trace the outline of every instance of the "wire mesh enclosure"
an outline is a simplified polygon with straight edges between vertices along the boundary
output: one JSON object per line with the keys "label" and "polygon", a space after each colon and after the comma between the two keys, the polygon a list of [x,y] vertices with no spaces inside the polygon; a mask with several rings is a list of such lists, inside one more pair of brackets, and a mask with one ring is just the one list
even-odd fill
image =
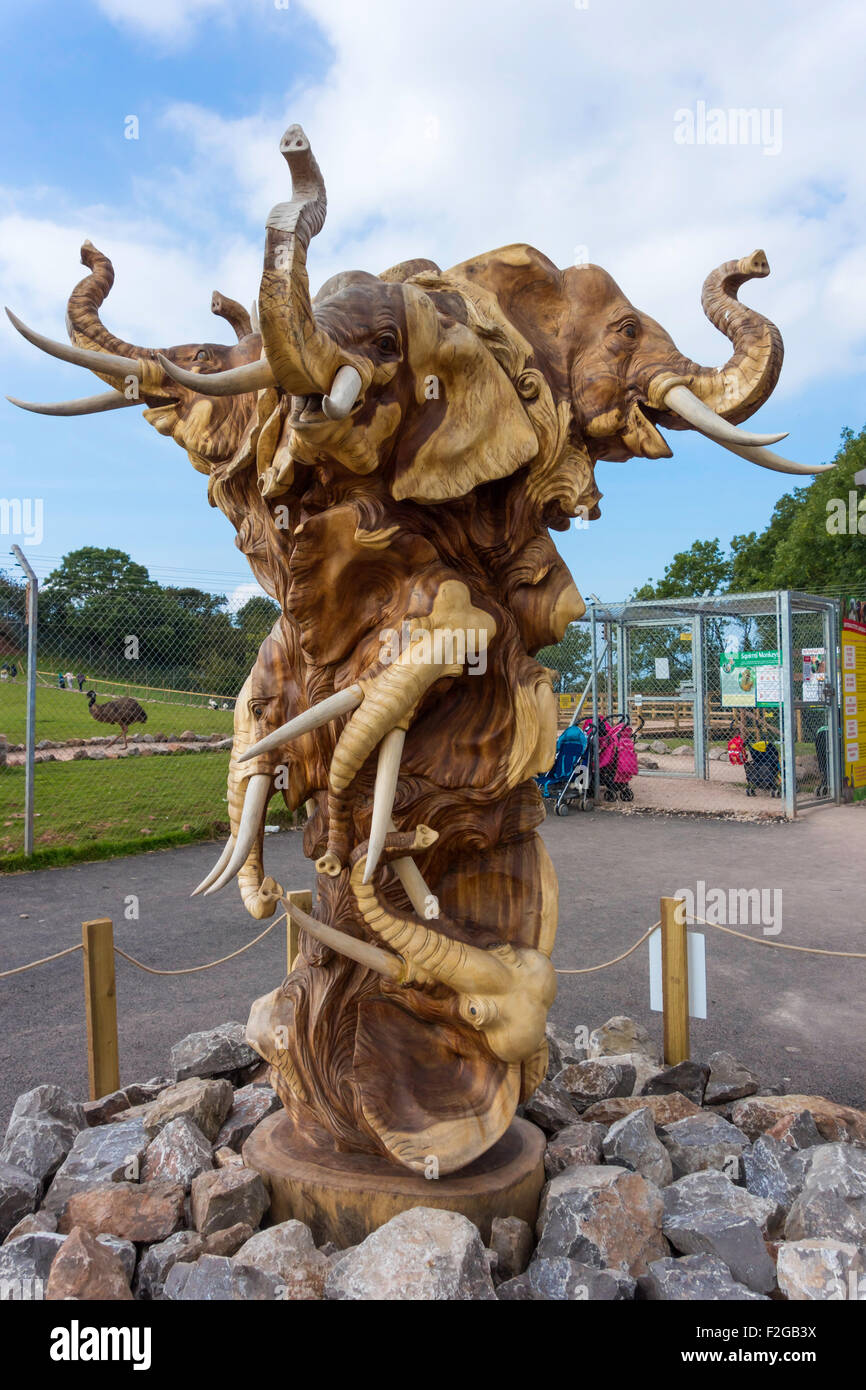
{"label": "wire mesh enclosure", "polygon": [[[89,576],[81,565],[73,583],[50,582],[38,592],[33,787],[33,850],[93,849],[99,852],[147,843],[169,843],[227,833],[226,783],[235,699],[278,612],[277,604],[262,594],[231,604],[224,596],[197,589],[158,584],[142,567],[126,565],[116,576]],[[20,855],[25,848],[28,603],[26,582],[11,568],[0,576],[0,850],[6,856]],[[268,819],[278,826],[289,822],[289,814],[276,798]]]}
{"label": "wire mesh enclosure", "polygon": [[637,804],[661,810],[698,810],[731,813],[749,809],[793,817],[804,805],[842,797],[838,678],[839,605],[834,598],[786,591],[614,603],[591,602],[585,619],[572,625],[560,644],[540,652],[538,659],[557,673],[560,728],[579,721],[622,718],[635,730],[639,777],[666,783],[637,797]]}

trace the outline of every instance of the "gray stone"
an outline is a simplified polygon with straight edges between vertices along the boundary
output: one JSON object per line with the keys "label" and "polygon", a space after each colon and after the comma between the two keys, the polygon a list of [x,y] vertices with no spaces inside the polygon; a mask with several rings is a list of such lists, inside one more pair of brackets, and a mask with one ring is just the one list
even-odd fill
{"label": "gray stone", "polygon": [[139,1180],[142,1161],[148,1145],[148,1139],[141,1116],[131,1119],[123,1119],[95,1128],[84,1129],[77,1135],[69,1153],[53,1179],[44,1200],[44,1205],[51,1211],[60,1213],[72,1194],[110,1182]]}
{"label": "gray stone", "polygon": [[566,1091],[576,1109],[580,1110],[597,1101],[616,1096],[631,1096],[635,1081],[635,1069],[629,1066],[602,1064],[597,1061],[586,1061],[566,1066],[555,1078],[553,1083]]}
{"label": "gray stone", "polygon": [[579,1119],[578,1113],[567,1092],[555,1082],[543,1081],[525,1104],[524,1109],[525,1118],[538,1126],[548,1135],[552,1135]]}
{"label": "gray stone", "polygon": [[234,1259],[248,1266],[263,1270],[277,1278],[284,1291],[281,1296],[288,1301],[309,1301],[322,1299],[330,1262],[327,1255],[316,1249],[309,1227],[297,1220],[290,1220],[254,1234],[239,1250]]}
{"label": "gray stone", "polygon": [[137,1252],[135,1243],[108,1233],[103,1233],[96,1236],[97,1242],[103,1245],[119,1258],[128,1282],[132,1282],[136,1266]]}
{"label": "gray stone", "polygon": [[232,1258],[205,1254],[192,1262],[175,1262],[168,1273],[164,1286],[164,1299],[174,1301],[275,1301],[282,1297],[279,1279],[263,1270],[246,1266]]}
{"label": "gray stone", "polygon": [[143,1253],[139,1263],[134,1285],[134,1291],[137,1297],[143,1300],[156,1301],[163,1298],[165,1282],[174,1263],[195,1260],[203,1252],[204,1238],[197,1232],[182,1230],[162,1241],[148,1246]]}
{"label": "gray stone", "polygon": [[524,1273],[500,1284],[496,1291],[496,1298],[501,1301],[534,1301],[534,1296],[530,1279],[528,1273]]}
{"label": "gray stone", "polygon": [[494,1218],[491,1224],[490,1247],[498,1257],[497,1278],[499,1282],[503,1282],[523,1272],[527,1267],[534,1245],[534,1234],[532,1228],[523,1220],[515,1216]]}
{"label": "gray stone", "polygon": [[743,1151],[742,1162],[745,1185],[748,1192],[773,1204],[774,1212],[768,1230],[771,1235],[779,1234],[790,1209],[803,1184],[807,1162],[804,1157],[781,1142],[763,1134],[750,1146]]}
{"label": "gray stone", "polygon": [[623,1066],[633,1067],[635,1074],[635,1079],[631,1095],[639,1095],[647,1083],[655,1077],[659,1075],[662,1069],[653,1061],[641,1052],[626,1053],[603,1055],[594,1060],[600,1065]]}
{"label": "gray stone", "polygon": [[356,1300],[371,1301],[420,1300],[493,1301],[496,1297],[482,1242],[476,1227],[462,1215],[451,1211],[419,1207],[399,1214],[371,1234],[358,1246],[331,1265],[325,1284],[325,1298],[332,1300]]}
{"label": "gray stone", "polygon": [[606,1129],[603,1124],[579,1120],[558,1131],[550,1140],[545,1151],[545,1171],[548,1178],[552,1178],[565,1169],[576,1164],[596,1166],[602,1163],[603,1151],[602,1147]]}
{"label": "gray stone", "polygon": [[151,1139],[172,1120],[182,1115],[187,1116],[201,1131],[210,1142],[214,1140],[232,1105],[234,1093],[230,1081],[223,1079],[215,1080],[191,1077],[164,1089],[148,1108],[145,1118],[145,1127]]}
{"label": "gray stone", "polygon": [[250,1169],[226,1167],[203,1173],[193,1180],[191,1191],[191,1211],[193,1226],[205,1236],[244,1221],[255,1230],[269,1206],[269,1199],[261,1177]]}
{"label": "gray stone", "polygon": [[173,1084],[170,1077],[157,1077],[144,1082],[133,1083],[123,1088],[124,1093],[129,1101],[130,1106],[136,1107],[151,1103],[164,1090]]}
{"label": "gray stone", "polygon": [[86,1126],[84,1109],[69,1092],[56,1085],[40,1085],[18,1097],[13,1108],[0,1154],[0,1161],[25,1170],[39,1183],[42,1192],[72,1147],[77,1134]]}
{"label": "gray stone", "polygon": [[860,1292],[864,1267],[864,1256],[856,1245],[825,1238],[813,1238],[783,1243],[779,1246],[777,1264],[777,1277],[780,1290],[791,1301],[844,1301],[863,1296]]}
{"label": "gray stone", "polygon": [[55,1232],[57,1228],[57,1217],[43,1208],[37,1211],[29,1213],[22,1217],[10,1231],[6,1238],[6,1243],[10,1242],[20,1236],[32,1234],[39,1232]]}
{"label": "gray stone", "polygon": [[9,1233],[23,1217],[33,1212],[39,1198],[40,1186],[36,1179],[29,1173],[22,1169],[5,1162],[0,1162],[0,1239],[4,1240]]}
{"label": "gray stone", "polygon": [[732,1101],[757,1093],[759,1089],[759,1079],[746,1067],[735,1059],[732,1054],[724,1051],[716,1051],[709,1056],[709,1076],[704,1097],[704,1104],[713,1104]]}
{"label": "gray stone", "polygon": [[733,1279],[730,1269],[720,1258],[709,1254],[696,1254],[678,1258],[667,1257],[651,1264],[646,1274],[638,1278],[639,1297],[651,1301],[767,1301],[767,1295],[757,1292]]}
{"label": "gray stone", "polygon": [[675,1218],[664,1221],[664,1233],[675,1250],[683,1254],[711,1254],[722,1260],[728,1267],[734,1279],[759,1293],[768,1293],[775,1287],[775,1269],[766,1249],[760,1226],[753,1219],[722,1210],[698,1210],[688,1213],[682,1212]]}
{"label": "gray stone", "polygon": [[94,1101],[84,1102],[83,1107],[87,1125],[93,1127],[106,1123],[122,1112],[129,1110],[130,1102],[124,1090],[118,1090]]}
{"label": "gray stone", "polygon": [[810,1150],[802,1189],[792,1205],[785,1226],[785,1237],[789,1242],[814,1238],[825,1238],[866,1247],[866,1151],[858,1145],[841,1142],[825,1144]]}
{"label": "gray stone", "polygon": [[612,1269],[599,1269],[569,1258],[561,1256],[534,1260],[526,1270],[532,1297],[537,1301],[624,1301],[634,1298],[636,1284],[634,1278]]}
{"label": "gray stone", "polygon": [[64,1237],[55,1233],[39,1232],[22,1236],[0,1247],[0,1299],[16,1301],[41,1300],[44,1296],[44,1287],[47,1282],[53,1260],[61,1248]]}
{"label": "gray stone", "polygon": [[180,1115],[165,1126],[150,1143],[145,1154],[141,1177],[143,1181],[164,1180],[180,1183],[188,1191],[194,1178],[213,1168],[212,1147],[201,1131],[187,1115]]}
{"label": "gray stone", "polygon": [[669,1248],[662,1234],[663,1201],[659,1189],[638,1174],[618,1166],[575,1167],[563,1171],[549,1183],[542,1194],[537,1227],[539,1242],[536,1252],[537,1260],[563,1256],[597,1267],[618,1269],[634,1276],[645,1271],[648,1263],[667,1254]]}
{"label": "gray stone", "polygon": [[603,1142],[604,1158],[608,1164],[618,1164],[641,1175],[662,1188],[672,1181],[673,1171],[670,1156],[656,1135],[652,1112],[648,1109],[637,1109],[613,1124],[608,1131]]}
{"label": "gray stone", "polygon": [[670,1184],[663,1192],[666,1224],[687,1223],[697,1215],[722,1212],[754,1220],[766,1235],[777,1211],[774,1200],[753,1194],[732,1182],[724,1173],[713,1168],[690,1173]]}
{"label": "gray stone", "polygon": [[269,1085],[245,1085],[234,1092],[232,1106],[215,1139],[215,1147],[228,1147],[238,1151],[257,1125],[268,1115],[279,1109],[281,1104],[274,1090]]}
{"label": "gray stone", "polygon": [[588,1057],[592,1059],[605,1055],[638,1052],[658,1066],[662,1066],[661,1053],[644,1026],[627,1016],[614,1016],[599,1028],[593,1031],[589,1038]]}
{"label": "gray stone", "polygon": [[650,741],[649,745],[650,751],[654,752],[660,755],[668,754],[669,750],[667,744],[662,740],[656,739]]}
{"label": "gray stone", "polygon": [[645,1083],[642,1093],[646,1095],[665,1095],[680,1092],[697,1105],[702,1105],[710,1068],[705,1064],[690,1060],[686,1060],[665,1069]]}
{"label": "gray stone", "polygon": [[748,1137],[742,1131],[719,1116],[704,1112],[669,1123],[660,1128],[659,1135],[672,1160],[674,1176],[680,1177],[687,1173],[715,1167],[733,1177],[740,1176],[740,1156],[749,1143]]}
{"label": "gray stone", "polygon": [[786,1147],[795,1151],[801,1151],[829,1141],[825,1139],[818,1129],[813,1115],[807,1109],[782,1119],[767,1132],[768,1137],[777,1139]]}
{"label": "gray stone", "polygon": [[245,1026],[238,1022],[227,1022],[209,1030],[190,1034],[172,1047],[170,1062],[175,1081],[181,1081],[191,1077],[213,1078],[224,1077],[242,1068],[259,1063],[260,1058],[245,1040]]}

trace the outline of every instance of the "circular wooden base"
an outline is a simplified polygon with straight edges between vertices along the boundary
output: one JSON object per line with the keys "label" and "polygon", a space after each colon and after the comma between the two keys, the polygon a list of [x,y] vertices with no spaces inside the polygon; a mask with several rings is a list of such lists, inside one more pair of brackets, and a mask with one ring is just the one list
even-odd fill
{"label": "circular wooden base", "polygon": [[517,1117],[499,1141],[486,1153],[458,1173],[431,1180],[376,1156],[313,1147],[295,1127],[290,1116],[283,1110],[261,1121],[242,1148],[245,1164],[260,1174],[271,1197],[270,1215],[275,1224],[295,1217],[310,1226],[317,1245],[330,1240],[340,1248],[355,1245],[398,1213],[419,1205],[459,1211],[479,1227],[483,1240],[489,1243],[492,1218],[515,1215],[535,1225],[539,1198],[545,1178],[543,1161],[545,1139],[541,1129]]}

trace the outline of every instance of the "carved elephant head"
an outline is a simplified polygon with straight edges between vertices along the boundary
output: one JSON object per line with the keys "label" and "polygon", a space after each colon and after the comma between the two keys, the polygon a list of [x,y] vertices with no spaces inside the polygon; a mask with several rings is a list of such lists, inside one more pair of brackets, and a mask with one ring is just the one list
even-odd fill
{"label": "carved elephant head", "polygon": [[[114,271],[110,260],[87,240],[81,247],[81,259],[91,272],[72,290],[67,307],[67,326],[72,346],[53,341],[27,328],[7,310],[14,325],[31,342],[53,356],[88,368],[113,389],[99,396],[50,404],[35,404],[14,399],[12,403],[37,413],[60,416],[82,415],[145,404],[144,418],[161,434],[170,437],[187,450],[195,467],[208,474],[215,464],[235,456],[255,407],[256,397],[248,391],[208,397],[170,378],[159,364],[157,350],[132,344],[109,332],[98,313],[113,284]],[[257,362],[261,353],[261,335],[253,330],[249,314],[240,304],[214,291],[211,311],[229,321],[238,338],[234,344],[194,343],[166,349],[165,357],[194,378],[202,371],[233,371]]]}

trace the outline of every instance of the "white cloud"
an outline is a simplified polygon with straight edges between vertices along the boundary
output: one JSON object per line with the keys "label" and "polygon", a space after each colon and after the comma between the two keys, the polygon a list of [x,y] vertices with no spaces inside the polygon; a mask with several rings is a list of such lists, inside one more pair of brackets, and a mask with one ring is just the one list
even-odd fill
{"label": "white cloud", "polygon": [[[862,81],[866,12],[841,0],[829,0],[820,15],[802,0],[729,0],[723,18],[667,0],[593,0],[585,11],[564,0],[437,0],[435,7],[388,0],[360,6],[355,0],[296,0],[281,24],[317,22],[335,57],[322,79],[262,95],[260,107],[241,119],[178,101],[164,111],[164,165],[154,164],[116,209],[73,210],[50,219],[18,212],[0,223],[1,267],[21,312],[54,323],[78,271],[72,262],[84,234],[113,256],[118,280],[104,316],[118,332],[137,341],[168,343],[224,334],[207,329],[209,293],[215,287],[247,302],[257,290],[264,218],[290,185],[277,145],[285,125],[300,120],[311,139],[328,186],[329,219],[309,254],[313,284],[353,264],[376,272],[405,257],[428,255],[444,266],[508,241],[528,240],[565,266],[579,245],[612,273],[635,304],[663,322],[686,354],[711,363],[724,360],[726,344],[700,313],[703,276],[718,263],[764,246],[774,272],[768,281],[747,285],[742,296],[779,322],[788,349],[781,384],[762,421],[784,425],[784,405],[816,382],[852,378],[866,360],[866,257],[861,249],[866,206],[866,168],[857,143],[866,120],[866,88]],[[676,145],[675,113],[700,101],[723,107],[782,109],[782,149],[775,157],[754,146]],[[165,36],[221,16],[244,22],[246,43],[275,42],[260,4],[162,0],[138,8],[124,0],[99,0],[108,18]]]}
{"label": "white cloud", "polygon": [[137,31],[151,39],[187,42],[199,23],[231,10],[232,0],[147,0],[142,5],[133,0],[96,0],[97,7],[107,19],[121,28]]}
{"label": "white cloud", "polygon": [[246,582],[238,585],[227,597],[227,607],[230,612],[237,613],[247,602],[256,597],[270,599],[263,589],[255,582]]}

